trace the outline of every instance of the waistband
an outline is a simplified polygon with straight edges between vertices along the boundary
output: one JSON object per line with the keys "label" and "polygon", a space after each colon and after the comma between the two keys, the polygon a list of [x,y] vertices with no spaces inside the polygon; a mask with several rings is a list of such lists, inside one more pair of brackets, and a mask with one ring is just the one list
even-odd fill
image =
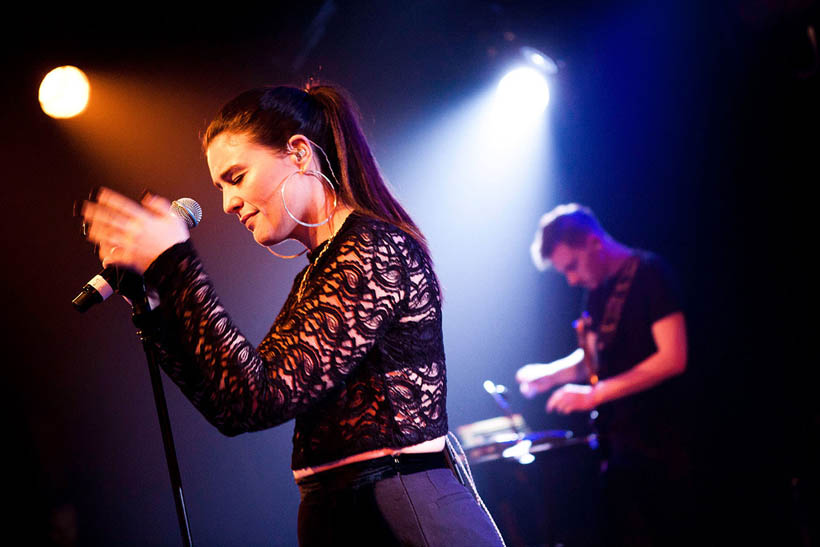
{"label": "waistband", "polygon": [[409,453],[390,455],[345,465],[303,477],[295,481],[302,495],[322,490],[323,492],[345,489],[354,489],[371,484],[380,480],[398,475],[405,475],[442,468],[450,468],[449,463],[444,451],[432,453]]}

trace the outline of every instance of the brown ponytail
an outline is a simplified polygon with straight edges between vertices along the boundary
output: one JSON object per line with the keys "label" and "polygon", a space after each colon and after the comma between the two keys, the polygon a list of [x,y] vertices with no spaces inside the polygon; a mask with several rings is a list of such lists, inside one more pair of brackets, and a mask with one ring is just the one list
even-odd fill
{"label": "brown ponytail", "polygon": [[321,147],[327,155],[317,154],[324,173],[332,180],[337,175],[339,187],[337,191],[339,201],[363,215],[393,224],[409,234],[429,253],[425,237],[389,189],[371,152],[360,126],[354,103],[340,88],[328,85],[311,85],[305,90],[285,86],[258,88],[243,93],[227,104],[208,127],[203,138],[203,147],[207,147],[217,135],[224,132],[247,133],[258,143],[283,152],[288,139],[295,134],[303,134]]}

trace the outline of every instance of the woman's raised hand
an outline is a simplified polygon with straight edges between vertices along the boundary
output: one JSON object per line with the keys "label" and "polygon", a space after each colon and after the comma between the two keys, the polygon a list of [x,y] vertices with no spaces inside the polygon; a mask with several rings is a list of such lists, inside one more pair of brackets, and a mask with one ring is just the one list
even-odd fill
{"label": "woman's raised hand", "polygon": [[152,262],[163,252],[175,244],[186,241],[189,237],[189,231],[184,221],[170,210],[171,202],[164,198],[147,192],[138,203],[108,188],[101,188],[97,193],[96,200],[84,202],[80,213],[86,225],[87,238],[99,246],[99,255],[104,267],[111,265],[127,268],[142,275]]}

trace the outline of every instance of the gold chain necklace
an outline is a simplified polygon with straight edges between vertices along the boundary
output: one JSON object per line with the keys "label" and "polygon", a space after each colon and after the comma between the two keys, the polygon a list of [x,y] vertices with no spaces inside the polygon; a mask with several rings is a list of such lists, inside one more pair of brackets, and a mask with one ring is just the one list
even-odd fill
{"label": "gold chain necklace", "polygon": [[[297,295],[297,303],[300,302],[304,292],[305,286],[315,266],[330,246],[335,236],[339,231],[337,228],[326,241],[323,247],[314,260],[312,260],[301,279]],[[342,228],[340,224],[339,229]]]}

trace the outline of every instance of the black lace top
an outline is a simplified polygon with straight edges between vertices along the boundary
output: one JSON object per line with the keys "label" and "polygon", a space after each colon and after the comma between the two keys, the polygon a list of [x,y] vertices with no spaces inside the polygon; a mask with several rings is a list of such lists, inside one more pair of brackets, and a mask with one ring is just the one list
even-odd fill
{"label": "black lace top", "polygon": [[[162,367],[209,421],[227,435],[269,428],[295,417],[293,469],[314,466],[377,448],[409,446],[447,434],[446,385],[439,287],[427,254],[413,238],[393,225],[352,213],[332,240],[314,249],[308,258],[317,260],[313,268],[306,267],[296,278],[287,301],[258,349],[253,347],[234,325],[216,295],[190,241],[176,245],[160,255],[145,273],[146,283],[158,291],[162,305],[153,313],[159,329],[152,337]],[[308,275],[301,298],[297,298],[303,276]]]}

